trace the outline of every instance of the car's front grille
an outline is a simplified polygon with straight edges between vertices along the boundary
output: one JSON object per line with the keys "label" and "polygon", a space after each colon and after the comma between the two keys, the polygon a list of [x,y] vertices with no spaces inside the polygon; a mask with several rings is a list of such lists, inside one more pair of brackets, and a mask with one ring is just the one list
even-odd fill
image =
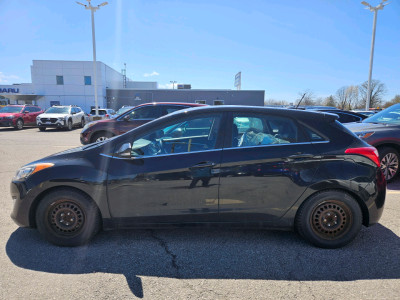
{"label": "car's front grille", "polygon": [[57,119],[58,118],[41,118],[41,122],[44,123],[50,122],[52,123],[56,123]]}

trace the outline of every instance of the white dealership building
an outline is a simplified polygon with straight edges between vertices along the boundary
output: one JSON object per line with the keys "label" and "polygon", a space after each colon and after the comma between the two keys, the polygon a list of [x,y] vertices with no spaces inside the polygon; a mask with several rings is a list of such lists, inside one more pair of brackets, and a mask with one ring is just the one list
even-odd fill
{"label": "white dealership building", "polygon": [[[47,108],[53,105],[75,105],[80,106],[83,110],[88,111],[95,105],[93,67],[93,61],[74,61],[52,60],[33,60],[31,67],[31,77],[32,83],[24,83],[8,85],[0,85],[0,95],[2,99],[11,104],[35,104],[43,108]],[[100,61],[97,61],[97,81],[98,103],[99,107],[106,107],[106,89],[121,89],[125,88],[144,89],[157,89],[157,82],[139,82],[131,81],[115,70]]]}
{"label": "white dealership building", "polygon": [[[94,88],[93,61],[37,60],[33,60],[31,67],[31,77],[32,83],[23,83],[8,85],[0,85],[0,104],[35,104],[45,109],[55,105],[75,105],[80,107],[88,113],[95,105],[95,93]],[[97,83],[98,103],[99,107],[117,109],[124,105],[133,106],[148,102],[177,102],[200,103],[212,105],[230,104],[235,105],[248,105],[263,106],[265,91],[261,90],[197,89],[192,89],[190,85],[178,84],[176,89],[158,89],[158,82],[149,82],[131,81],[122,74],[101,62],[97,60]]]}

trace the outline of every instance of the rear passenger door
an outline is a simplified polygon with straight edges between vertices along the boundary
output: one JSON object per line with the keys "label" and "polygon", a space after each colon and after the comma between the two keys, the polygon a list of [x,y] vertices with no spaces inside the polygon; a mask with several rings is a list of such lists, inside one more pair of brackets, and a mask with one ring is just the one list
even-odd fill
{"label": "rear passenger door", "polygon": [[318,154],[300,126],[294,119],[275,115],[240,113],[232,113],[228,123],[232,127],[227,131],[231,131],[230,138],[226,140],[222,155],[220,179],[219,204],[221,222],[275,222],[285,214],[301,195],[312,181],[313,177],[318,165],[317,158]]}

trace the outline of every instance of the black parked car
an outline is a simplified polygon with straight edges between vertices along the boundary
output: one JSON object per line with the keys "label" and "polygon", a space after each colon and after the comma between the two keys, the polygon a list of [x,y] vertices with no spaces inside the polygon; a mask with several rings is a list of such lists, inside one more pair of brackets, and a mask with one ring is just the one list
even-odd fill
{"label": "black parked car", "polygon": [[366,119],[361,123],[350,123],[345,125],[362,139],[377,148],[379,153],[381,166],[388,182],[396,178],[400,171],[399,165],[400,161],[400,104],[396,104]]}
{"label": "black parked car", "polygon": [[380,168],[377,150],[359,139],[339,123],[335,115],[294,110],[239,106],[219,106],[186,109],[160,118],[109,140],[65,151],[28,164],[18,171],[11,184],[11,193],[15,203],[11,217],[22,227],[36,227],[46,239],[58,245],[73,246],[87,243],[101,228],[107,229],[137,226],[152,227],[162,224],[196,224],[223,223],[232,226],[244,225],[297,231],[308,241],[319,247],[333,248],[345,245],[355,238],[362,225],[369,226],[378,222],[382,214],[385,198],[386,182]]}

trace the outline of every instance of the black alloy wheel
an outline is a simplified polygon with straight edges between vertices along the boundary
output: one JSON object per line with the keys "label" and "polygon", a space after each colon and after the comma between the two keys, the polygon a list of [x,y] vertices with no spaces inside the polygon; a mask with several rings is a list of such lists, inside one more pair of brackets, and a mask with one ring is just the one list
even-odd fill
{"label": "black alloy wheel", "polygon": [[361,228],[362,222],[362,214],[360,206],[354,198],[345,192],[337,190],[331,190],[318,193],[312,196],[304,202],[298,210],[295,222],[297,230],[301,236],[316,246],[324,248],[336,248],[341,247],[351,242],[356,236]]}
{"label": "black alloy wheel", "polygon": [[95,203],[87,196],[77,191],[63,188],[52,192],[45,196],[39,203],[36,213],[36,223],[39,231],[45,239],[57,245],[64,246],[78,246],[88,243],[99,230],[101,221],[99,211]]}

